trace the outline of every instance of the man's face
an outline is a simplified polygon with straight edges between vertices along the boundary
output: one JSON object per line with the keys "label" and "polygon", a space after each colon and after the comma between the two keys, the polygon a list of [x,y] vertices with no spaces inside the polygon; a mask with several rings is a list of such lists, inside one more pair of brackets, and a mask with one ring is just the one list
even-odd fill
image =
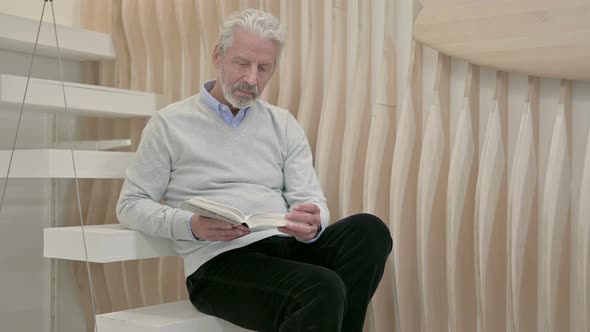
{"label": "man's face", "polygon": [[218,79],[221,85],[225,99],[236,108],[244,108],[250,106],[260,94],[272,76],[275,68],[276,57],[278,54],[278,46],[274,41],[267,39],[261,38],[254,33],[245,31],[241,29],[237,29],[233,35],[233,41],[230,47],[226,50],[226,54],[222,57],[217,48],[214,55],[214,62],[218,70]]}

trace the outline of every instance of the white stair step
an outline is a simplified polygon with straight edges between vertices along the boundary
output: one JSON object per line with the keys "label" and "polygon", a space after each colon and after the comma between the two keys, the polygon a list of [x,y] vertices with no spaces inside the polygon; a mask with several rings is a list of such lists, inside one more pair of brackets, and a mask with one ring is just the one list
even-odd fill
{"label": "white stair step", "polygon": [[108,150],[118,148],[128,147],[131,146],[131,139],[122,139],[118,140],[95,140],[73,141],[71,142],[65,141],[53,144],[53,147],[59,149],[69,149],[71,145],[76,150],[86,150],[95,151]]}
{"label": "white stair step", "polygon": [[[165,97],[157,94],[78,83],[65,82],[66,99],[68,104],[68,112],[81,115],[108,117],[149,117],[166,105]],[[64,106],[61,82],[50,80],[31,78],[27,93],[25,110],[30,110],[56,112],[65,112]],[[0,102],[19,107],[22,101],[26,85],[26,77],[0,74]]]}
{"label": "white stair step", "polygon": [[[179,255],[172,249],[172,240],[153,237],[134,230],[127,229],[119,224],[109,224],[107,225],[90,225],[84,227],[84,232],[88,257],[88,262],[105,263],[139,259]],[[84,243],[80,226],[44,228],[44,257],[71,260],[82,261],[86,259],[84,252]]]}
{"label": "white stair step", "polygon": [[176,302],[99,315],[97,315],[96,320],[98,331],[119,332],[246,332],[251,331],[236,326],[219,318],[203,314],[196,310],[189,301]]}
{"label": "white stair step", "polygon": [[[11,178],[74,178],[72,159],[70,150],[42,149],[33,149],[29,150],[15,150],[9,176]],[[134,153],[128,152],[94,151],[88,151],[74,150],[77,178],[124,178],[127,166],[131,163]],[[11,153],[11,150],[0,150],[0,178],[5,178]]]}
{"label": "white stair step", "polygon": [[[109,34],[78,28],[68,27],[61,25],[57,25],[58,34],[62,57],[66,59],[81,60],[102,60],[115,59],[115,52],[111,36]],[[0,13],[0,49],[32,54],[38,27],[38,20],[34,19]],[[54,33],[53,23],[45,21],[42,23],[37,50],[37,54],[50,57],[57,57],[56,45]]]}

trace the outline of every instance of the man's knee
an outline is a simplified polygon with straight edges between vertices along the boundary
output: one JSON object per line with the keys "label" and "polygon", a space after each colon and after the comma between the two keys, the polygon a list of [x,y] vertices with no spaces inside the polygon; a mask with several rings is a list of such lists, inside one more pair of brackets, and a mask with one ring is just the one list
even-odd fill
{"label": "man's knee", "polygon": [[342,279],[334,272],[328,269],[318,267],[308,275],[301,279],[301,284],[290,292],[291,295],[284,313],[285,320],[279,322],[280,327],[275,329],[279,331],[340,331],[347,307],[347,289]]}
{"label": "man's knee", "polygon": [[366,213],[360,213],[349,217],[354,232],[363,238],[361,239],[370,246],[366,246],[377,251],[373,254],[382,254],[386,256],[390,254],[393,246],[393,242],[390,231],[386,224],[378,217],[374,215]]}
{"label": "man's knee", "polygon": [[346,305],[347,297],[346,299],[347,290],[343,281],[337,273],[328,269],[320,268],[316,273],[305,280],[302,280],[302,286],[298,292],[295,295],[296,300],[301,304],[315,303],[318,307],[329,306],[337,310],[344,310]]}

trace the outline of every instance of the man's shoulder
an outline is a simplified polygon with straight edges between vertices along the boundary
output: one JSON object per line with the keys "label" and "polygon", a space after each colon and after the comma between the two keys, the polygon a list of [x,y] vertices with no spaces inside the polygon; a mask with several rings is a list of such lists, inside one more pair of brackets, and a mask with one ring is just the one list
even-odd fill
{"label": "man's shoulder", "polygon": [[271,104],[263,100],[257,100],[257,105],[260,109],[261,110],[271,116],[271,117],[286,120],[290,120],[290,118],[293,118],[292,114],[286,109],[280,107],[276,105]]}
{"label": "man's shoulder", "polygon": [[201,106],[199,105],[198,98],[199,95],[193,95],[193,96],[171,103],[162,109],[158,111],[158,115],[165,121],[174,120],[175,118],[182,117],[186,115],[192,115],[196,114],[199,110]]}

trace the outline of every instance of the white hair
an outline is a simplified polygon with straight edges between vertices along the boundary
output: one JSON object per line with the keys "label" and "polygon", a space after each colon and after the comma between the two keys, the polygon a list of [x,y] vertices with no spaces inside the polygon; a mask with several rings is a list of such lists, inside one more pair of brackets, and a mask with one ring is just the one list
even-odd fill
{"label": "white hair", "polygon": [[238,28],[255,33],[262,38],[269,39],[278,44],[278,52],[275,64],[276,65],[280,57],[281,52],[285,45],[285,32],[277,18],[270,14],[264,11],[255,9],[244,9],[246,10],[237,11],[230,15],[224,22],[221,28],[218,45],[222,58],[226,53],[227,49],[231,47],[233,40],[233,34]]}

